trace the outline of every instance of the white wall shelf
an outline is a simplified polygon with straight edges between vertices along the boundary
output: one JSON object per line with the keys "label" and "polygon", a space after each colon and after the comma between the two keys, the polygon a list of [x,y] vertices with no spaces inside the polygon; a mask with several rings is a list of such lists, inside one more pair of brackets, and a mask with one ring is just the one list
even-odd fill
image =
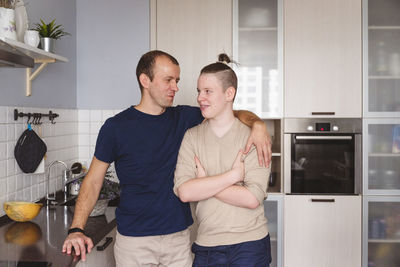
{"label": "white wall shelf", "polygon": [[32,73],[32,68],[26,68],[26,96],[30,96],[32,93],[32,82],[39,74],[49,63],[53,63],[58,61],[63,62],[68,62],[68,59],[62,56],[48,52],[43,50],[23,43],[7,38],[2,37],[1,40],[7,43],[15,48],[19,51],[33,58],[35,63],[41,65]]}

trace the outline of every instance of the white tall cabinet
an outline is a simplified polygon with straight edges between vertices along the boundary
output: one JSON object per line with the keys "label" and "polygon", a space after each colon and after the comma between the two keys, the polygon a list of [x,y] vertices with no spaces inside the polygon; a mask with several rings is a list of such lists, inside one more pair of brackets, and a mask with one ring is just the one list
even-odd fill
{"label": "white tall cabinet", "polygon": [[179,61],[181,70],[181,80],[178,85],[180,91],[176,94],[174,104],[176,105],[183,104],[197,106],[197,81],[201,68],[209,64],[217,61],[217,55],[224,52],[232,56],[232,0],[220,0],[216,1],[212,0],[151,0],[151,48],[165,51],[173,55]]}
{"label": "white tall cabinet", "polygon": [[362,78],[361,74],[362,70],[361,5],[361,0],[284,0],[284,76],[285,98],[284,113],[285,117],[361,117],[362,107]]}

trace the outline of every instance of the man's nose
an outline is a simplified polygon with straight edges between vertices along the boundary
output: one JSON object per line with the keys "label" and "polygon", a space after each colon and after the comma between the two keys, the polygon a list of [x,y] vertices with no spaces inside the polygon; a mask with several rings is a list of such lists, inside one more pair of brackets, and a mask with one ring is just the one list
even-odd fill
{"label": "man's nose", "polygon": [[171,89],[176,92],[179,91],[178,85],[176,81],[172,81],[171,84]]}

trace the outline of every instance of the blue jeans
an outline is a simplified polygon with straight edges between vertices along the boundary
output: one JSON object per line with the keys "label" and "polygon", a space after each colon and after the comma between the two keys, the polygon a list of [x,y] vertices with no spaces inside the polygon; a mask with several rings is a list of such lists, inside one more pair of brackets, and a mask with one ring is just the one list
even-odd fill
{"label": "blue jeans", "polygon": [[268,234],[266,237],[260,240],[245,242],[231,245],[227,245],[208,247],[200,246],[195,243],[192,246],[192,251],[195,255],[194,261],[192,266],[195,267],[269,267],[271,260],[271,254],[270,237]]}

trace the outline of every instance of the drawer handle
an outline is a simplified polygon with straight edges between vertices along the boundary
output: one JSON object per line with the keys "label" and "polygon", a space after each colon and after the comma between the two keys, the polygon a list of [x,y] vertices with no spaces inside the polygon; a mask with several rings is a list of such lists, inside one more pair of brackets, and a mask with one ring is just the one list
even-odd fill
{"label": "drawer handle", "polygon": [[335,115],[335,112],[313,112],[310,114],[315,115]]}
{"label": "drawer handle", "polygon": [[106,237],[106,239],[103,245],[101,245],[97,246],[97,251],[101,251],[105,250],[108,246],[108,245],[112,243],[113,239],[112,237]]}
{"label": "drawer handle", "polygon": [[314,202],[335,202],[335,199],[313,199],[312,197],[311,201]]}

